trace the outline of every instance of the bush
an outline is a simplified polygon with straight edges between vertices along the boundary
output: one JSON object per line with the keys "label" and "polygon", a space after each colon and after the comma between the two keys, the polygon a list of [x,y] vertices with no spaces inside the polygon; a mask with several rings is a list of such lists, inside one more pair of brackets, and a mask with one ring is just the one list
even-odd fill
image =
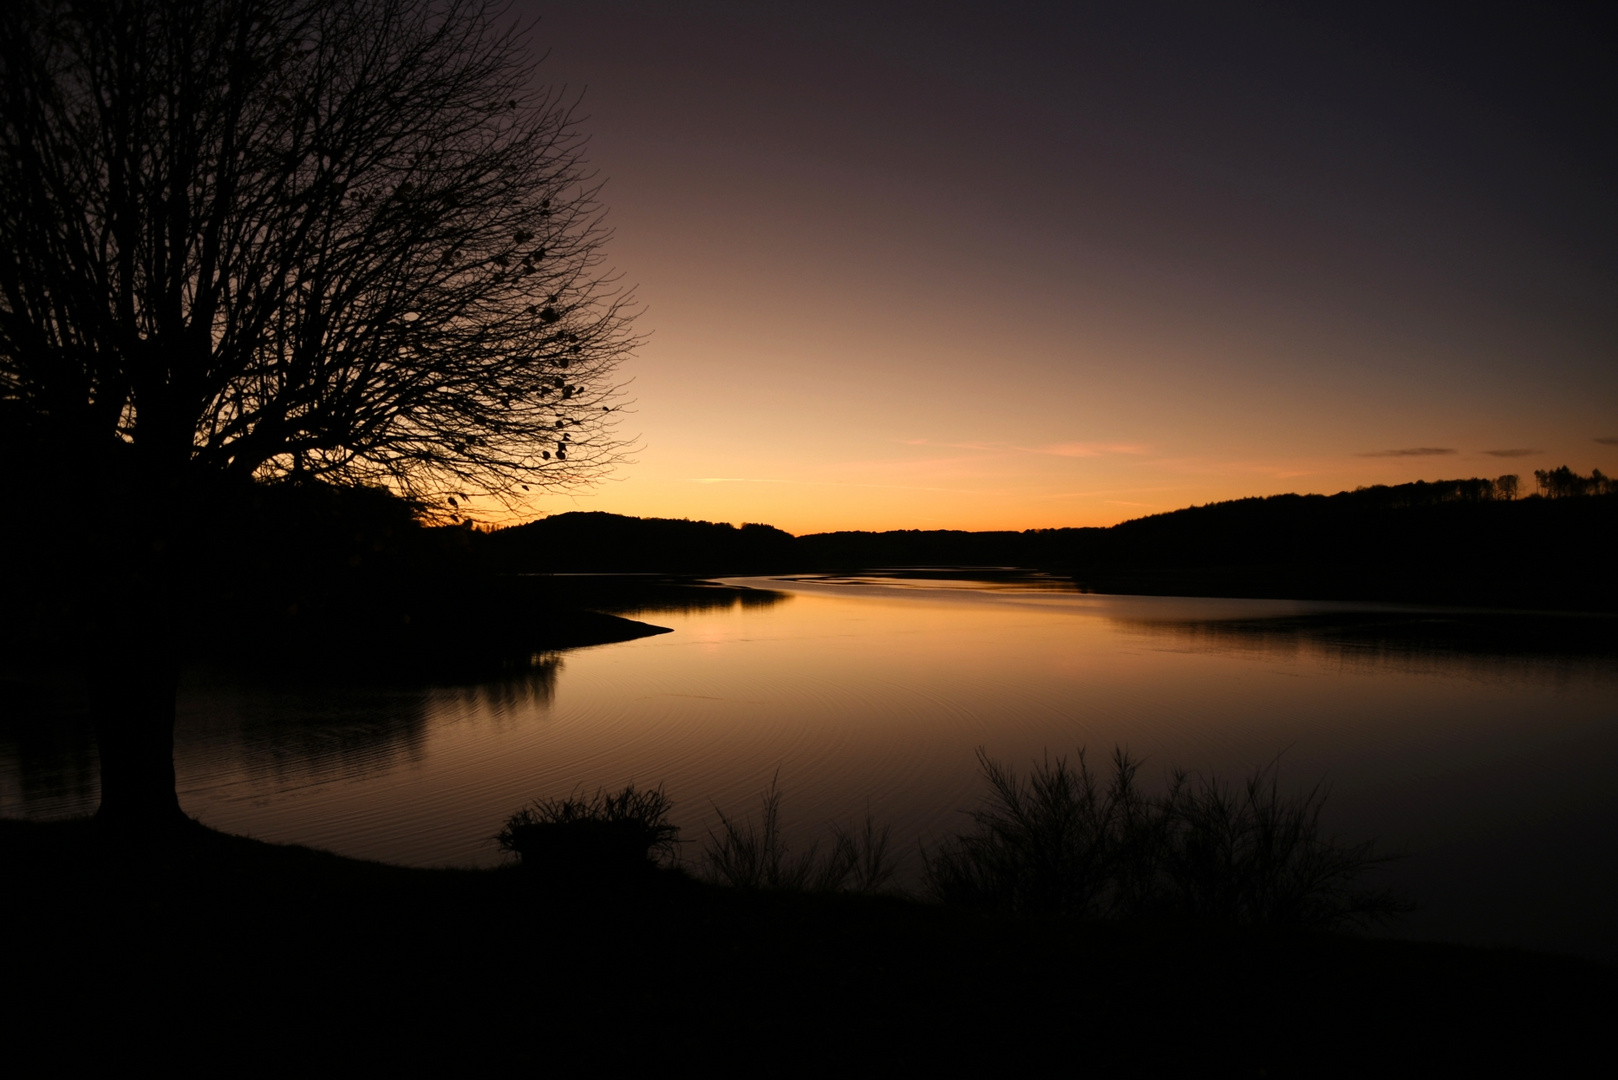
{"label": "bush", "polygon": [[739,888],[804,891],[876,893],[893,877],[896,866],[890,851],[890,829],[886,826],[878,827],[868,812],[858,830],[832,825],[832,845],[822,855],[818,841],[801,853],[793,854],[781,838],[779,812],[780,797],[775,778],[762,797],[762,819],[759,823],[738,821],[719,811],[719,830],[711,831],[702,857],[707,877],[713,882]]}
{"label": "bush", "polygon": [[1164,918],[1204,925],[1285,926],[1331,929],[1383,920],[1409,907],[1392,894],[1359,888],[1363,873],[1389,861],[1368,843],[1351,844],[1323,834],[1320,819],[1326,796],[1319,786],[1292,798],[1281,795],[1277,762],[1258,770],[1238,788],[1180,771],[1171,773],[1166,794],[1153,798],[1142,793],[1136,782],[1138,767],[1121,748],[1113,753],[1111,778],[1103,786],[1079,752],[1077,765],[1046,757],[1025,780],[979,751],[980,765],[991,790],[989,805],[972,813],[975,829],[943,843],[925,859],[928,892],[943,902],[1009,913],[1052,914],[1091,918]]}
{"label": "bush", "polygon": [[502,851],[516,854],[524,867],[545,869],[557,873],[595,877],[627,873],[676,860],[679,827],[667,823],[672,804],[661,788],[640,791],[632,783],[614,795],[600,788],[594,796],[540,800],[512,815],[495,838]]}

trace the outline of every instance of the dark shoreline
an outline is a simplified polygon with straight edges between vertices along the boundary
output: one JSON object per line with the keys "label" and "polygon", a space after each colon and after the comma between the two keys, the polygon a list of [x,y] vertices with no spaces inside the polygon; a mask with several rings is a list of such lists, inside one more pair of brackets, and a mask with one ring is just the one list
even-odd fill
{"label": "dark shoreline", "polygon": [[612,888],[546,880],[519,870],[410,870],[233,837],[195,826],[169,842],[115,843],[88,820],[42,824],[0,819],[0,860],[8,871],[0,906],[9,929],[6,1038],[14,1060],[50,1061],[58,1071],[144,1061],[245,1073],[356,1065],[463,1071],[525,1066],[694,1064],[789,1074],[836,1067],[1007,1064],[1024,1056],[1060,1054],[1074,1066],[1144,1074],[1182,1067],[1239,1075],[1360,1075],[1592,1061],[1618,995],[1612,967],[1563,956],[1329,935],[1264,933],[1196,934],[1163,927],[977,917],[901,899],[735,892],[658,870]]}
{"label": "dark shoreline", "polygon": [[795,536],[766,525],[629,517],[601,512],[565,513],[485,534],[468,534],[466,551],[499,572],[681,574],[704,577],[857,572],[879,567],[1023,567],[1063,577],[1090,591],[1112,594],[1434,604],[1496,609],[1618,613],[1618,580],[1608,571],[1612,550],[1618,550],[1618,493],[1566,498],[1484,499],[1460,497],[1457,481],[1360,490],[1332,495],[1279,495],[1192,507],[1103,527],[971,532],[956,530],[843,531]]}

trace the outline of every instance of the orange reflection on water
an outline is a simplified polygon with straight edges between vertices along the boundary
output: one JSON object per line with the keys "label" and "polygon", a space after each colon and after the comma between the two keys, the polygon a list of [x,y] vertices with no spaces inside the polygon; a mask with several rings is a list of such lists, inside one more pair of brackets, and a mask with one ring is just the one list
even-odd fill
{"label": "orange reflection on water", "polygon": [[[176,757],[185,809],[216,828],[412,865],[488,865],[499,858],[491,838],[507,815],[534,798],[634,783],[665,786],[687,838],[701,841],[719,808],[746,814],[778,772],[789,842],[804,844],[869,807],[915,864],[916,845],[960,825],[959,811],[978,802],[975,749],[1015,764],[1087,746],[1103,757],[1117,744],[1144,758],[1149,781],[1173,764],[1236,778],[1282,754],[1283,783],[1332,785],[1327,824],[1351,836],[1375,836],[1413,856],[1401,869],[1451,936],[1583,948],[1597,938],[1618,951],[1618,938],[1597,901],[1618,863],[1618,798],[1605,773],[1618,751],[1618,679],[1612,656],[1474,655],[1382,633],[1418,616],[1343,605],[1094,596],[1044,584],[875,578],[740,582],[780,592],[780,601],[647,614],[673,633],[563,654],[524,678],[477,686],[422,689],[287,689],[193,680],[184,691]],[[1569,835],[1586,845],[1579,860],[1554,854]]]}

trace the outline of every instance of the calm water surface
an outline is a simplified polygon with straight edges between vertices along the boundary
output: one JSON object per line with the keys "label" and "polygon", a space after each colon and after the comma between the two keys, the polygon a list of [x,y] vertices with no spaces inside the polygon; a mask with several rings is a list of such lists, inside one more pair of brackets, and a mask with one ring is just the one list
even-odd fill
{"label": "calm water surface", "polygon": [[[1396,931],[1404,935],[1558,948],[1618,959],[1612,912],[1618,892],[1618,660],[1609,648],[1545,643],[1537,626],[1499,618],[1480,630],[1446,612],[1340,604],[1095,596],[1034,582],[866,578],[733,581],[775,593],[755,603],[641,612],[672,634],[547,657],[528,677],[474,686],[414,688],[259,685],[193,674],[182,694],[176,753],[182,804],[190,814],[219,829],[409,865],[491,865],[500,859],[491,838],[509,813],[533,798],[625,784],[665,785],[687,837],[702,839],[718,808],[747,814],[777,774],[790,837],[802,844],[866,810],[892,825],[914,872],[916,846],[957,827],[980,793],[974,750],[1017,764],[1087,746],[1099,759],[1119,744],[1147,761],[1142,775],[1155,780],[1171,765],[1237,777],[1280,756],[1283,787],[1330,786],[1327,819],[1334,830],[1408,855],[1386,878],[1414,894],[1422,908]],[[44,736],[0,732],[0,814],[45,817],[92,812],[97,797],[91,744],[60,733]]]}

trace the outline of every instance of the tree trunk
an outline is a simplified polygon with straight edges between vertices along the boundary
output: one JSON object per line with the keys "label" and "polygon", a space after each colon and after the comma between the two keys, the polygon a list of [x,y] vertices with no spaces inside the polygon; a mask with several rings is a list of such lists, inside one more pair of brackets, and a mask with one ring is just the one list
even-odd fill
{"label": "tree trunk", "polygon": [[177,619],[185,604],[187,558],[196,552],[179,550],[186,535],[173,493],[176,483],[146,482],[139,475],[123,487],[124,504],[114,506],[96,563],[104,573],[96,599],[90,684],[94,728],[100,753],[101,799],[97,822],[144,831],[159,830],[187,821],[178,802],[173,754],[180,651]]}
{"label": "tree trunk", "polygon": [[145,830],[183,823],[186,819],[178,803],[173,753],[179,665],[167,641],[129,642],[123,655],[100,658],[100,666],[93,678],[91,703],[100,758],[101,800],[96,820],[108,824]]}

